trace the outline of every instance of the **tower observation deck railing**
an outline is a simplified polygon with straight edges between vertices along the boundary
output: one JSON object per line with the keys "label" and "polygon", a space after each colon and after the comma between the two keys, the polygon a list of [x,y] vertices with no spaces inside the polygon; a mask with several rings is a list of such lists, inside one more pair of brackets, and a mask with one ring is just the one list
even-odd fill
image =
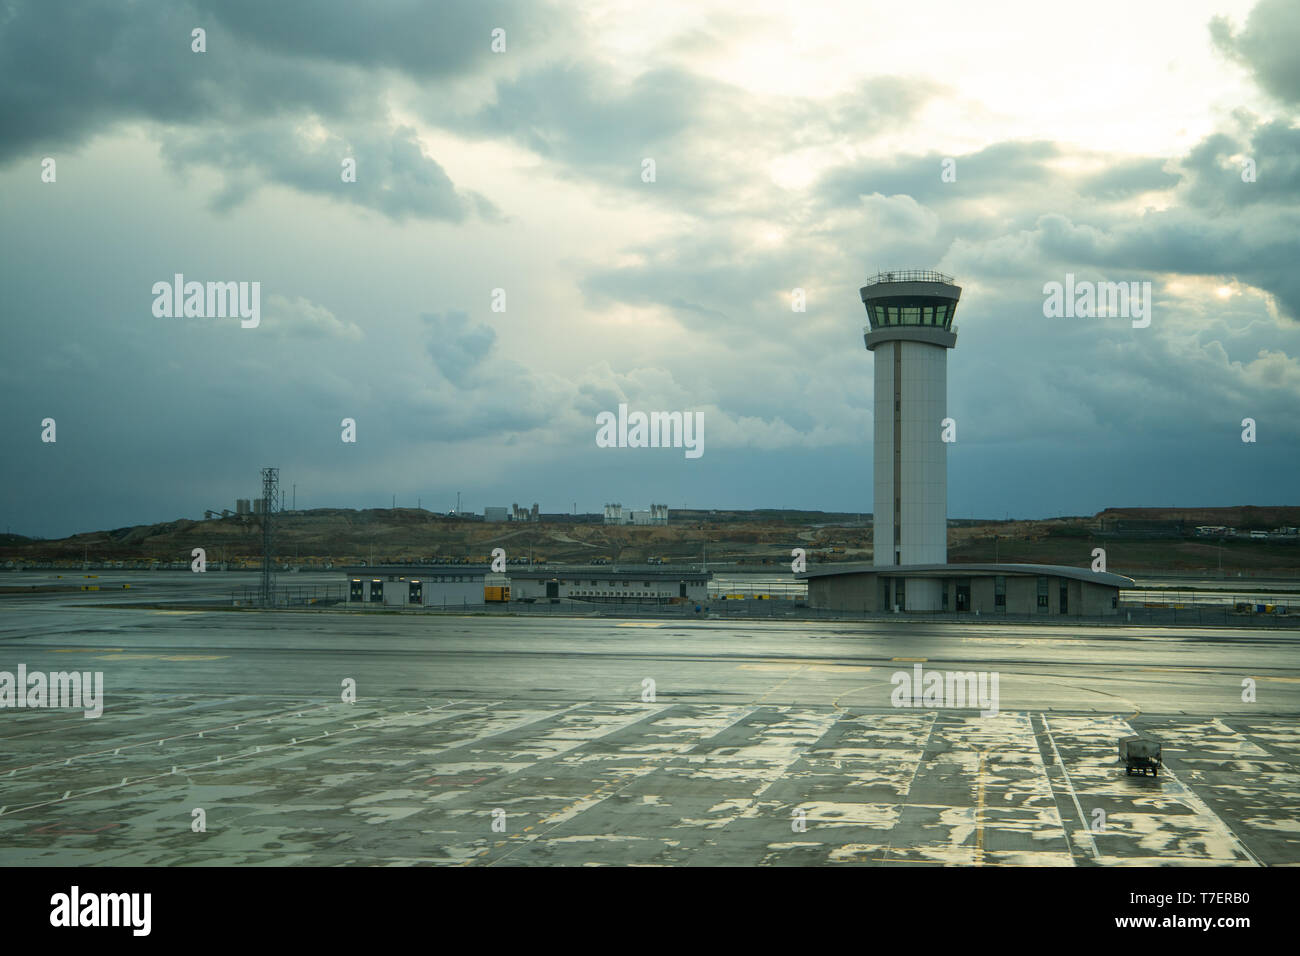
{"label": "tower observation deck railing", "polygon": [[953,277],[933,270],[898,270],[886,272],[879,272],[866,283],[867,286],[888,282],[911,282],[920,281],[953,284]]}

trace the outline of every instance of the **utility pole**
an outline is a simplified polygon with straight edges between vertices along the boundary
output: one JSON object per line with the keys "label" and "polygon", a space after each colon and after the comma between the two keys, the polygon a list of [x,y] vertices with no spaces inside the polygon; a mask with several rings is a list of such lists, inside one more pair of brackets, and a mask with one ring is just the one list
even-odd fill
{"label": "utility pole", "polygon": [[291,510],[296,511],[296,482],[292,486],[293,490],[292,495],[292,506]]}
{"label": "utility pole", "polygon": [[263,502],[262,515],[263,545],[263,563],[261,581],[261,603],[267,607],[272,606],[274,599],[274,582],[273,559],[274,545],[273,518],[278,502],[279,490],[278,486],[279,469],[274,467],[265,467],[261,469]]}
{"label": "utility pole", "polygon": [[456,513],[458,516],[460,512],[461,500],[461,494],[458,490],[457,494],[456,509]]}

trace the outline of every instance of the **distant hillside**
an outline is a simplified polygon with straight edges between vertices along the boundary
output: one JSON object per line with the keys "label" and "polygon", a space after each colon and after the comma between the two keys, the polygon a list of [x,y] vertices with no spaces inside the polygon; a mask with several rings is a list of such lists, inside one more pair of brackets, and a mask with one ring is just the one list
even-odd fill
{"label": "distant hillside", "polygon": [[1181,521],[1194,526],[1207,525],[1216,526],[1221,525],[1246,530],[1269,530],[1281,526],[1300,527],[1300,506],[1235,506],[1222,508],[1108,508],[1095,517],[1102,521],[1153,521],[1172,522]]}
{"label": "distant hillside", "polygon": [[[536,523],[487,523],[480,518],[450,517],[418,509],[315,509],[276,515],[275,552],[281,563],[309,568],[343,564],[441,561],[488,562],[493,548],[504,548],[510,561],[529,560],[557,563],[697,563],[706,551],[711,566],[729,562],[787,568],[793,547],[805,548],[810,562],[866,561],[872,558],[872,530],[862,515],[805,511],[671,511],[668,526],[605,526],[595,517],[555,515]],[[1108,509],[1096,516],[1004,521],[961,520],[949,523],[949,557],[954,563],[1000,561],[1088,566],[1093,547],[1105,547],[1110,568],[1119,572],[1223,570],[1227,573],[1300,572],[1300,536],[1253,541],[1247,534],[1221,540],[1195,535],[1197,525],[1226,525],[1245,531],[1300,526],[1300,507],[1243,507],[1233,508],[1175,509]],[[54,541],[7,535],[0,539],[0,565],[52,565],[68,567],[109,562],[125,567],[188,566],[193,548],[204,548],[211,566],[256,567],[262,556],[262,527],[257,515],[229,516],[202,520],[187,519],[80,534]]]}
{"label": "distant hillside", "polygon": [[[633,527],[556,520],[533,523],[493,523],[401,508],[364,510],[318,509],[276,515],[275,552],[280,558],[309,566],[330,563],[425,561],[434,558],[488,561],[494,548],[503,547],[511,558],[587,563],[602,558],[612,562],[640,562],[648,559],[699,560],[706,550],[712,560],[789,555],[790,547],[841,548],[838,556],[869,554],[870,529],[863,527],[806,530],[803,524],[780,520],[746,521],[742,513],[687,512],[667,526]],[[260,516],[244,515],[198,521],[188,519],[81,534],[54,541],[22,539],[0,549],[0,561],[128,561],[189,562],[192,548],[204,547],[209,562],[250,562],[261,558],[262,532]]]}

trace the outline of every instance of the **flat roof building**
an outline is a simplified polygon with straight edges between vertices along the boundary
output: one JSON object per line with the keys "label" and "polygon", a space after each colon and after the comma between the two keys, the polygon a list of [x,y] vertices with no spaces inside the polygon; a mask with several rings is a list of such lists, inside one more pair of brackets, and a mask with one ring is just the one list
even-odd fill
{"label": "flat roof building", "polygon": [[356,566],[344,568],[348,583],[348,603],[392,607],[465,607],[485,604],[486,587],[506,584],[504,574],[493,574],[486,565],[381,565],[372,567]]}
{"label": "flat roof building", "polygon": [[601,603],[706,603],[711,572],[690,570],[612,570],[585,566],[548,569],[516,569],[494,573],[485,565],[384,565],[372,567],[356,566],[343,569],[348,579],[348,604],[395,607],[456,607],[508,601],[541,602],[562,600]]}
{"label": "flat roof building", "polygon": [[512,600],[537,601],[566,599],[602,603],[706,603],[708,596],[708,584],[712,574],[706,571],[612,570],[583,567],[565,569],[510,571]]}

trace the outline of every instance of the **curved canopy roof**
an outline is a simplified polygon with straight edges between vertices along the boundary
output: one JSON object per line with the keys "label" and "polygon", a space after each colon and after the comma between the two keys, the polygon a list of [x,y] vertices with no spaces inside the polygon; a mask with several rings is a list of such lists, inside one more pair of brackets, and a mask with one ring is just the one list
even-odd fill
{"label": "curved canopy roof", "polygon": [[916,578],[920,577],[1029,576],[1054,576],[1120,588],[1132,588],[1136,582],[1129,577],[1109,572],[1095,572],[1087,568],[1067,566],[1028,564],[937,564],[884,566],[863,562],[847,562],[826,565],[794,575],[799,579],[870,573]]}

